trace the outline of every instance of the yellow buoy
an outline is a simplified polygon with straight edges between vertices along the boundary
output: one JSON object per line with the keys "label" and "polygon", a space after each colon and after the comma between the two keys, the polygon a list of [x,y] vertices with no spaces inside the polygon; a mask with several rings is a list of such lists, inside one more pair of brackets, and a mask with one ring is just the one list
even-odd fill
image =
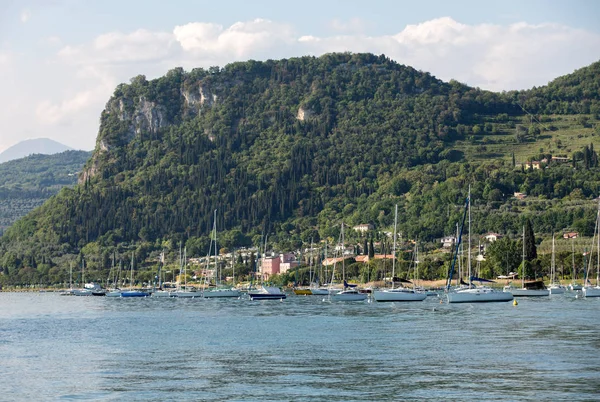
{"label": "yellow buoy", "polygon": [[513,306],[517,306],[518,304],[517,300],[515,298],[513,301]]}

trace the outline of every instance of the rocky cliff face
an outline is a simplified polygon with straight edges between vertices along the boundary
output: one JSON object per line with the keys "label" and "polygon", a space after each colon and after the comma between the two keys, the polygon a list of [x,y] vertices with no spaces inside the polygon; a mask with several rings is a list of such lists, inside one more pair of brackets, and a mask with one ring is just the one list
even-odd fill
{"label": "rocky cliff face", "polygon": [[[219,98],[215,90],[208,84],[201,81],[185,88],[181,85],[176,90],[178,99],[168,99],[170,104],[178,103],[183,106],[179,116],[169,116],[168,105],[164,104],[157,100],[150,100],[147,95],[131,96],[113,96],[108,102],[102,114],[103,116],[98,136],[96,149],[90,161],[82,172],[79,178],[79,183],[83,183],[88,179],[95,176],[99,171],[99,160],[101,155],[110,153],[114,146],[128,144],[137,136],[158,136],[161,131],[169,126],[177,123],[176,117],[191,118],[201,115],[202,111],[215,105]],[[103,135],[104,131],[114,132],[113,128],[105,127],[111,124],[115,125],[115,118],[120,124],[121,129],[117,138]]]}

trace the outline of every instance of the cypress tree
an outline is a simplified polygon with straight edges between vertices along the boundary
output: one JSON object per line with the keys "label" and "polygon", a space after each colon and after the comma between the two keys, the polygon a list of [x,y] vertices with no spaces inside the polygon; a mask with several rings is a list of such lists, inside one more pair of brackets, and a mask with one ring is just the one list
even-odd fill
{"label": "cypress tree", "polygon": [[370,259],[374,258],[374,251],[373,238],[371,238],[370,241],[368,255]]}
{"label": "cypress tree", "polygon": [[368,255],[369,253],[369,251],[367,238],[365,235],[363,245],[363,255]]}
{"label": "cypress tree", "polygon": [[537,258],[537,251],[535,241],[535,237],[530,219],[527,219],[525,227],[525,257],[526,261],[531,261]]}

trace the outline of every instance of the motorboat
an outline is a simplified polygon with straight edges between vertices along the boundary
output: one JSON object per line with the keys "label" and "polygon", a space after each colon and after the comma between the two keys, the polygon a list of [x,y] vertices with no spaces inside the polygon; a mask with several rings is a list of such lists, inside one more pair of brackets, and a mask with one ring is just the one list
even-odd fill
{"label": "motorboat", "polygon": [[286,294],[279,289],[281,288],[269,286],[262,286],[258,289],[249,291],[248,294],[251,300],[281,300],[286,299]]}

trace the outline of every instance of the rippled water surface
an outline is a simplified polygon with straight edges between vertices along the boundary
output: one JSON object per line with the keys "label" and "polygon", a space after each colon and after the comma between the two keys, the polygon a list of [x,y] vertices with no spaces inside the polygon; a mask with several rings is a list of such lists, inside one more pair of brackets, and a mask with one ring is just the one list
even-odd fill
{"label": "rippled water surface", "polygon": [[92,297],[62,297],[52,293],[0,293],[0,400],[261,400],[582,400],[600,400],[600,299],[576,299],[572,293],[539,300],[520,299],[518,307],[508,303],[449,305],[432,298],[416,303],[330,303],[317,296],[290,296],[282,302],[276,301],[177,299],[127,299]]}

